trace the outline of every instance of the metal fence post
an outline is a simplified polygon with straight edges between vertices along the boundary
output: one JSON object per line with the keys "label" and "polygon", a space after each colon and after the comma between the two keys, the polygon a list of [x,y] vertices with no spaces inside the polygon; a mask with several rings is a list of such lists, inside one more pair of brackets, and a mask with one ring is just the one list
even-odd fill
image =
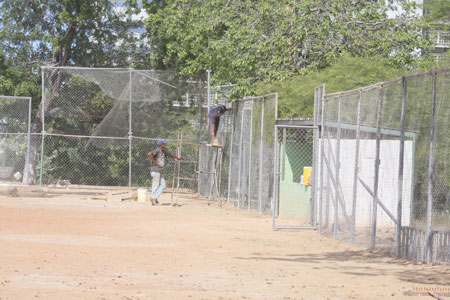
{"label": "metal fence post", "polygon": [[[207,71],[206,69],[207,75],[207,113],[209,114],[211,97],[210,90],[210,75],[211,71],[209,68]],[[208,121],[207,119],[208,125],[208,142],[209,140],[212,144],[215,141],[210,141],[211,136],[210,130],[209,129],[211,125],[209,119],[209,115],[208,117]]]}
{"label": "metal fence post", "polygon": [[[199,145],[201,141],[202,131],[202,108],[203,110],[202,103],[202,89],[203,89],[202,85],[202,81],[200,79],[199,84],[199,98],[198,111],[199,124],[198,141]],[[209,132],[209,127],[208,130]]]}
{"label": "metal fence post", "polygon": [[432,244],[433,240],[432,227],[432,215],[433,193],[433,182],[435,150],[435,126],[436,104],[436,85],[437,77],[435,72],[433,72],[432,75],[433,84],[432,99],[431,113],[430,120],[430,150],[429,161],[428,180],[429,178],[428,187],[427,212],[426,235],[426,263],[431,263],[432,257]]}
{"label": "metal fence post", "polygon": [[25,167],[24,178],[23,182],[28,185],[29,183],[30,185],[30,156],[31,148],[30,150],[31,144],[31,119],[32,103],[32,99],[30,96],[28,106],[28,112],[27,141],[27,149],[25,161]]}
{"label": "metal fence post", "polygon": [[374,249],[376,245],[376,241],[377,217],[377,201],[378,193],[379,173],[380,155],[381,125],[383,98],[383,87],[382,84],[379,88],[379,95],[378,104],[377,121],[376,142],[376,146],[375,167],[373,198],[372,209],[372,213],[371,236],[371,244],[369,248]]}
{"label": "metal fence post", "polygon": [[241,182],[242,162],[243,142],[243,126],[244,118],[245,106],[245,102],[241,102],[243,103],[241,111],[241,117],[240,132],[239,153],[239,162],[238,181],[238,207],[240,207],[240,198]]}
{"label": "metal fence post", "polygon": [[402,209],[403,187],[404,160],[404,144],[405,122],[406,107],[407,95],[407,80],[404,76],[402,81],[403,89],[402,95],[401,114],[401,127],[400,138],[399,161],[398,184],[398,192],[397,215],[397,222],[398,220],[396,237],[397,241],[397,257],[400,258],[401,254],[401,241],[402,219]]}
{"label": "metal fence post", "polygon": [[43,167],[44,146],[45,130],[45,100],[44,77],[44,72],[42,69],[41,73],[42,81],[42,95],[41,108],[42,122],[42,126],[41,135],[42,133],[41,142],[41,151],[40,170],[40,177],[39,184],[42,185]]}
{"label": "metal fence post", "polygon": [[336,150],[335,169],[335,203],[334,226],[334,238],[338,238],[338,216],[339,206],[338,197],[340,197],[339,192],[339,188],[340,182],[339,178],[340,168],[340,149],[341,127],[341,115],[342,97],[339,97],[338,112],[338,123],[336,143],[336,147],[335,152]]}
{"label": "metal fence post", "polygon": [[259,160],[259,167],[260,165],[259,172],[259,183],[258,192],[259,208],[259,212],[262,213],[262,183],[263,185],[262,179],[263,173],[262,169],[263,161],[263,148],[264,128],[264,115],[265,111],[264,106],[265,102],[265,98],[263,96],[262,100],[261,127],[260,139]]}
{"label": "metal fence post", "polygon": [[252,101],[252,107],[250,121],[250,135],[249,142],[250,140],[249,150],[249,154],[248,173],[248,179],[249,177],[248,184],[248,206],[248,210],[251,210],[251,179],[252,171],[251,173],[252,167],[252,148],[253,128],[253,121],[254,105],[254,101]]}
{"label": "metal fence post", "polygon": [[129,72],[129,134],[128,132],[129,140],[129,182],[128,184],[130,188],[131,186],[132,166],[132,69],[130,69]]}
{"label": "metal fence post", "polygon": [[354,169],[353,187],[352,204],[352,223],[351,242],[353,243],[355,242],[356,220],[356,212],[357,192],[359,164],[359,159],[360,137],[361,111],[363,94],[361,88],[359,91],[359,95],[357,113],[357,124],[355,152]]}
{"label": "metal fence post", "polygon": [[[313,205],[312,212],[312,224],[315,229],[317,226],[317,218],[318,204],[317,206],[318,200],[318,181],[319,175],[318,177],[319,169],[318,171],[319,148],[318,150],[319,142],[319,130],[318,126],[320,113],[319,110],[319,106],[320,106],[318,98],[319,98],[318,91],[317,93],[318,88],[315,89],[314,110],[314,116],[313,125],[314,129],[313,136],[313,159],[312,193],[312,207]],[[322,87],[320,87],[319,90],[322,91]]]}
{"label": "metal fence post", "polygon": [[[230,195],[232,172],[232,167],[233,151],[233,147],[235,128],[235,121],[236,119],[233,114],[233,119],[231,126],[232,127],[231,129],[230,148],[229,164],[228,173],[228,181],[227,198],[227,202],[231,201],[230,200]],[[233,104],[231,105],[235,105],[237,104]],[[234,113],[234,108],[233,111]]]}
{"label": "metal fence post", "polygon": [[274,127],[274,160],[275,158],[274,165],[274,190],[273,188],[274,193],[272,203],[273,201],[272,216],[272,228],[275,228],[275,221],[276,217],[278,214],[278,194],[279,196],[278,188],[279,190],[280,172],[279,174],[280,169],[279,160],[280,162],[279,153],[280,151],[278,135],[278,129],[276,125]]}
{"label": "metal fence post", "polygon": [[322,232],[322,215],[323,206],[324,184],[324,178],[323,174],[324,168],[323,169],[325,151],[324,153],[324,134],[325,124],[324,120],[325,106],[325,85],[323,85],[323,89],[322,94],[320,101],[322,102],[321,111],[321,130],[320,151],[320,185],[319,189],[320,193],[319,200],[319,232]]}

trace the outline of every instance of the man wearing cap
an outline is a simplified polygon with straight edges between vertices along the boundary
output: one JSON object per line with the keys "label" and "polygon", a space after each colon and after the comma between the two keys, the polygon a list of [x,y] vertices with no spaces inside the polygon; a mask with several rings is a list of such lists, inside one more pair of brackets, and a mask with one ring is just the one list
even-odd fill
{"label": "man wearing cap", "polygon": [[154,151],[147,153],[152,162],[151,172],[152,182],[152,192],[151,199],[152,205],[158,204],[158,198],[166,187],[165,182],[161,174],[162,171],[165,164],[165,160],[166,156],[179,160],[182,160],[181,156],[175,156],[171,154],[165,149],[167,142],[164,140],[159,140],[157,143],[157,147]]}
{"label": "man wearing cap", "polygon": [[220,142],[219,141],[216,137],[219,126],[220,118],[226,111],[229,111],[233,109],[227,109],[225,105],[219,105],[214,107],[213,107],[209,110],[208,115],[210,127],[211,137],[212,146],[220,146]]}

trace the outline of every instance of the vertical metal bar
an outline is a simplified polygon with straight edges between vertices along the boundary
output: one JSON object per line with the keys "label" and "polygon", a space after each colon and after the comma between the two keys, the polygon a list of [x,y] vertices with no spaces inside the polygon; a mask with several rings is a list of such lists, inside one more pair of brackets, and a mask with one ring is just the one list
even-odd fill
{"label": "vertical metal bar", "polygon": [[132,166],[132,71],[130,68],[129,73],[129,131],[128,135],[129,141],[129,181],[128,186],[131,187]]}
{"label": "vertical metal bar", "polygon": [[[210,86],[210,76],[211,70],[209,69],[205,71],[207,71],[207,110],[208,114],[209,114],[211,101]],[[215,141],[210,141],[211,138],[210,126],[211,126],[209,119],[209,116],[208,117],[208,121],[207,119],[208,125],[208,142],[209,140],[212,144]]]}
{"label": "vertical metal bar", "polygon": [[42,185],[43,167],[44,146],[45,130],[45,92],[44,83],[45,85],[44,76],[44,72],[42,69],[41,74],[42,85],[41,90],[42,88],[41,94],[42,92],[41,109],[42,126],[41,135],[42,133],[41,140],[41,152],[40,171],[40,177],[39,184]]}
{"label": "vertical metal bar", "polygon": [[198,111],[199,125],[198,140],[198,144],[202,143],[201,142],[202,128],[202,109],[203,111],[202,102],[202,82],[200,79],[199,84],[199,96]]}
{"label": "vertical metal bar", "polygon": [[249,142],[250,140],[249,150],[249,154],[248,173],[249,182],[248,185],[248,193],[247,191],[248,199],[248,206],[247,204],[248,210],[251,210],[251,185],[252,181],[251,179],[252,171],[251,173],[252,167],[252,148],[253,128],[253,121],[254,107],[254,103],[252,100],[252,107],[250,121],[250,135]]}
{"label": "vertical metal bar", "polygon": [[282,145],[283,152],[282,155],[282,168],[281,173],[282,171],[281,178],[283,182],[285,179],[285,167],[286,161],[285,163],[286,157],[286,128],[283,128]]}
{"label": "vertical metal bar", "polygon": [[[173,170],[172,187],[171,199],[171,203],[173,203],[173,196],[175,189],[176,169],[177,171],[177,161],[175,161]],[[177,135],[176,150],[176,155],[179,156],[180,156],[180,150],[179,152],[180,142],[180,134],[178,131]]]}
{"label": "vertical metal bar", "polygon": [[25,161],[25,162],[24,183],[28,185],[30,182],[29,178],[30,172],[30,166],[29,166],[31,146],[31,119],[32,103],[32,99],[30,96],[28,106],[28,115],[27,134],[27,149]]}
{"label": "vertical metal bar", "polygon": [[276,222],[276,218],[278,214],[278,206],[279,198],[278,200],[279,195],[278,188],[279,190],[280,172],[279,174],[280,169],[280,165],[279,163],[280,159],[279,154],[280,150],[278,136],[278,129],[276,125],[275,124],[274,131],[274,159],[275,157],[274,164],[274,187],[273,191],[274,193],[272,200],[272,228],[275,228]]}
{"label": "vertical metal bar", "polygon": [[323,89],[321,99],[321,130],[320,151],[320,185],[319,190],[320,194],[319,199],[319,232],[321,233],[323,228],[322,219],[323,202],[324,188],[324,167],[323,169],[324,157],[325,154],[324,149],[324,138],[325,124],[324,120],[325,106],[325,85],[323,85]]}
{"label": "vertical metal bar", "polygon": [[239,152],[239,163],[238,182],[238,207],[240,207],[240,197],[241,183],[242,163],[242,155],[244,150],[243,143],[243,124],[244,120],[245,104],[242,104],[241,115],[240,133]]}
{"label": "vertical metal bar", "polygon": [[260,144],[259,155],[259,181],[258,192],[259,208],[259,212],[262,213],[263,203],[262,204],[263,199],[262,198],[263,178],[263,172],[262,168],[263,164],[263,148],[264,128],[264,121],[265,109],[264,107],[265,103],[265,99],[264,97],[262,98],[261,121]]}
{"label": "vertical metal bar", "polygon": [[341,117],[342,101],[342,97],[339,97],[338,112],[338,125],[337,130],[336,147],[335,152],[336,150],[335,171],[335,199],[335,203],[334,226],[334,238],[338,238],[338,232],[339,208],[338,197],[340,197],[339,192],[340,178],[339,180],[340,166],[340,149],[341,127]]}
{"label": "vertical metal bar", "polygon": [[[278,190],[279,174],[279,147],[278,150],[276,149],[278,141],[278,131],[275,125],[274,128],[274,140],[275,142],[274,147],[274,151],[278,151],[278,152],[276,152],[277,157],[273,156],[278,160],[274,161],[274,167],[276,171],[274,175],[274,182],[278,184],[272,189],[273,193],[272,198],[278,197]],[[278,95],[279,94],[275,93],[274,108],[274,115],[275,124],[278,117]],[[277,180],[275,182],[275,177],[276,177],[278,176]],[[272,207],[273,211],[276,207]],[[271,202],[275,203],[274,201]]]}
{"label": "vertical metal bar", "polygon": [[398,220],[397,229],[397,257],[400,258],[401,256],[401,247],[402,245],[401,240],[402,218],[402,209],[403,187],[404,160],[404,143],[405,123],[406,105],[407,97],[406,99],[407,93],[407,81],[404,76],[402,81],[403,89],[401,109],[401,120],[400,118],[401,126],[400,139],[399,160],[398,183],[398,192],[397,215],[397,222]]}
{"label": "vertical metal bar", "polygon": [[[232,170],[233,150],[234,135],[235,131],[234,128],[236,117],[233,115],[232,129],[230,143],[230,153],[229,160],[228,177],[228,181],[227,198],[227,202],[231,201],[230,200],[231,178],[236,174],[232,174]],[[234,105],[236,104],[231,104]]]}
{"label": "vertical metal bar", "polygon": [[[178,203],[179,190],[180,180],[180,172],[181,166],[180,161],[176,160],[174,164],[178,165],[177,172],[176,176],[175,174],[173,175],[177,177],[177,190],[175,203]],[[177,156],[180,156],[181,158],[182,152],[183,137],[183,133],[181,130],[180,136],[179,151],[178,148],[178,144],[177,147]]]}
{"label": "vertical metal bar", "polygon": [[[329,224],[330,220],[330,202],[332,201],[331,192],[332,191],[331,186],[332,182],[330,178],[331,176],[330,171],[327,167],[326,178],[327,182],[326,189],[326,204],[325,219],[326,221],[323,228],[327,228]],[[326,138],[329,146],[328,147],[328,152],[327,157],[330,158],[331,156],[332,149],[331,148],[331,144],[329,140],[329,133],[327,130],[326,134]],[[322,162],[323,163],[325,163],[325,155]]]}
{"label": "vertical metal bar", "polygon": [[359,95],[357,113],[357,124],[355,152],[354,169],[353,187],[352,204],[352,223],[351,242],[353,243],[355,242],[356,220],[356,212],[357,192],[358,182],[359,160],[360,136],[361,112],[362,103],[362,99],[363,95],[362,90],[359,90]]}
{"label": "vertical metal bar", "polygon": [[414,226],[414,208],[415,204],[414,191],[415,171],[415,164],[416,144],[416,135],[414,132],[413,136],[412,145],[412,162],[411,173],[411,177],[412,183],[411,181],[410,196],[410,213],[409,226]]}
{"label": "vertical metal bar", "polygon": [[372,213],[371,236],[371,243],[370,248],[374,249],[376,245],[376,240],[377,218],[377,205],[378,192],[379,176],[380,154],[381,130],[382,115],[383,95],[383,88],[381,85],[379,88],[378,110],[377,115],[377,124],[376,141],[376,145],[375,168],[373,198],[372,209]]}
{"label": "vertical metal bar", "polygon": [[315,127],[313,130],[313,151],[312,155],[313,163],[312,167],[313,169],[311,196],[312,202],[311,212],[312,218],[312,225],[315,229],[317,225],[317,209],[318,181],[318,162],[317,164],[318,156],[318,148],[319,142],[318,144],[319,135],[318,122],[319,124],[318,118],[319,114],[318,109],[319,105],[318,104],[318,90],[321,90],[321,87],[315,89],[314,108],[314,115],[313,126]]}
{"label": "vertical metal bar", "polygon": [[436,73],[433,72],[432,78],[433,82],[432,101],[430,121],[430,147],[428,180],[428,191],[427,212],[426,235],[426,263],[431,263],[432,243],[433,236],[432,229],[432,216],[433,194],[433,177],[435,162],[435,126],[436,104],[436,84],[437,78]]}

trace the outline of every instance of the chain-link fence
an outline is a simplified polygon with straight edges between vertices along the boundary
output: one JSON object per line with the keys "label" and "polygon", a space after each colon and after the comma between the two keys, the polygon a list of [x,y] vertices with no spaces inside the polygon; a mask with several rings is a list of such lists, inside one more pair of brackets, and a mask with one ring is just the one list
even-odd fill
{"label": "chain-link fence", "polygon": [[315,214],[316,208],[314,200],[314,176],[312,172],[315,166],[313,164],[313,157],[317,127],[313,126],[291,126],[277,125],[276,153],[275,180],[276,185],[274,199],[273,224],[275,228],[315,228]]}
{"label": "chain-link fence", "polygon": [[228,172],[224,172],[229,175],[228,186],[228,201],[239,207],[247,208],[250,210],[257,210],[263,213],[269,213],[272,209],[272,201],[274,189],[274,144],[275,134],[274,129],[277,116],[277,94],[245,99],[233,103],[233,128],[232,132],[228,163]]}
{"label": "chain-link fence", "polygon": [[315,90],[323,96],[316,98],[316,109],[320,110],[321,137],[320,147],[315,153],[319,159],[318,202],[318,225],[321,233],[348,240],[365,247],[386,249],[402,257],[426,261],[439,260],[450,261],[450,196],[449,192],[450,172],[450,67],[419,74],[408,75],[398,79],[355,90],[330,94],[324,94],[324,86]]}
{"label": "chain-link fence", "polygon": [[[164,139],[168,142],[166,150],[173,154],[180,150],[184,161],[199,162],[200,158],[199,146],[207,142],[208,130],[205,116],[208,106],[206,84],[177,76],[174,72],[125,69],[108,69],[43,67],[42,76],[42,101],[32,123],[29,156],[29,169],[30,183],[53,184],[62,181],[74,184],[104,186],[151,186],[149,151],[156,149],[157,140]],[[162,173],[169,188],[174,184],[176,165],[174,160],[168,159]],[[179,178],[195,171],[193,165],[183,161]],[[177,182],[181,188],[192,188],[193,184],[186,181]],[[182,149],[177,147],[181,133],[183,137]],[[2,112],[2,117],[6,120],[7,114]],[[212,104],[221,100],[213,99]],[[14,111],[21,112],[26,110],[16,109]]]}
{"label": "chain-link fence", "polygon": [[31,108],[31,97],[0,96],[0,182],[27,182],[29,178],[23,178],[24,175],[27,176],[27,172],[23,172],[28,164],[28,155],[30,148],[30,130]]}

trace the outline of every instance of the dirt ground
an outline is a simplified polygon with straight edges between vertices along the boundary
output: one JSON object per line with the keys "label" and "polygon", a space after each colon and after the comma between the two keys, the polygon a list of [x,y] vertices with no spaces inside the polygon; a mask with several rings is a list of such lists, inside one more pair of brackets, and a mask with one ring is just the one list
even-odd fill
{"label": "dirt ground", "polygon": [[[314,231],[302,230],[272,230],[271,217],[203,200],[178,199],[179,206],[164,205],[154,206],[147,202],[126,201],[97,198],[84,195],[44,194],[39,196],[23,193],[3,193],[0,197],[0,299],[226,299],[344,299],[434,299],[430,296],[405,296],[404,292],[416,289],[430,288],[450,291],[450,265],[427,265],[398,260],[359,249],[347,243],[328,238]],[[163,194],[161,204],[170,204],[170,194]]]}

